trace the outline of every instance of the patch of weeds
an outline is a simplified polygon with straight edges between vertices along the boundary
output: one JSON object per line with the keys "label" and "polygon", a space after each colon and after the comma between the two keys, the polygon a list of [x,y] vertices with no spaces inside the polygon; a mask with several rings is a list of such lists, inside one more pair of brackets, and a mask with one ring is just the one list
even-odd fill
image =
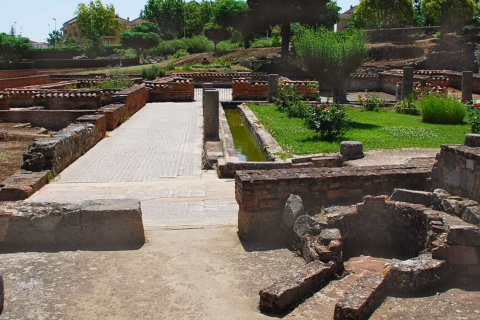
{"label": "patch of weeds", "polygon": [[11,154],[8,152],[4,152],[0,154],[0,160],[3,162],[8,162],[11,158]]}
{"label": "patch of weeds", "polygon": [[393,136],[399,138],[410,138],[414,139],[421,138],[434,138],[439,137],[439,135],[431,130],[425,128],[405,127],[386,127],[379,130],[381,130],[387,132]]}
{"label": "patch of weeds", "polygon": [[130,116],[125,116],[121,121],[122,124],[126,122],[130,119]]}

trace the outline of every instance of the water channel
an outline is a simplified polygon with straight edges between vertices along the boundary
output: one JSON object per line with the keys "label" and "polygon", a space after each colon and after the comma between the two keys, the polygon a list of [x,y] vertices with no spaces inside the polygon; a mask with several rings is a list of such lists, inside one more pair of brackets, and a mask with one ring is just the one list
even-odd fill
{"label": "water channel", "polygon": [[250,131],[244,120],[236,108],[232,109],[227,108],[224,109],[226,118],[230,128],[233,138],[236,151],[238,156],[241,161],[250,161],[263,162],[268,161],[255,139],[254,135]]}

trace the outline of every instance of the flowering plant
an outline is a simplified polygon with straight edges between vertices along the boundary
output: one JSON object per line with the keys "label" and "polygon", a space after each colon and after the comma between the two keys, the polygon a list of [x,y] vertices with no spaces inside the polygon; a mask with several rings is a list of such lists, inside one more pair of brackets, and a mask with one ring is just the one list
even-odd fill
{"label": "flowering plant", "polygon": [[472,101],[467,104],[467,111],[468,121],[471,127],[471,132],[474,133],[480,133],[480,103],[475,103]]}
{"label": "flowering plant", "polygon": [[358,101],[360,105],[368,111],[378,111],[380,107],[384,107],[386,105],[386,101],[378,96],[375,91],[371,93],[366,92],[364,96],[358,95]]}
{"label": "flowering plant", "polygon": [[349,121],[346,116],[346,112],[342,109],[340,105],[327,103],[323,104],[319,103],[313,108],[311,108],[305,119],[305,124],[311,129],[319,133],[322,140],[334,140],[339,137],[343,136],[349,124]]}

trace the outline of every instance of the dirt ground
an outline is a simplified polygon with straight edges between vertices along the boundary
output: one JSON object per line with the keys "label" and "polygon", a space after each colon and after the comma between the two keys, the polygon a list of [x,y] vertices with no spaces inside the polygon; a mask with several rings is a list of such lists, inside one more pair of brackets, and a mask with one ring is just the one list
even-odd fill
{"label": "dirt ground", "polygon": [[22,127],[26,124],[16,123],[10,123],[0,122],[0,184],[8,177],[20,169],[23,157],[23,153],[27,150],[28,146],[33,142],[36,137],[43,136],[40,132],[45,132],[45,129],[36,127]]}

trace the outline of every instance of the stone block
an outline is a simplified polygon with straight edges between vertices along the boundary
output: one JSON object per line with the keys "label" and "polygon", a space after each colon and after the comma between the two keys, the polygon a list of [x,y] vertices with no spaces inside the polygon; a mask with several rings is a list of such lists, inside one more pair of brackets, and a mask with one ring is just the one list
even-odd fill
{"label": "stone block", "polygon": [[335,306],[334,315],[334,320],[355,319],[366,319],[378,304],[383,300],[384,292],[384,279],[378,275],[374,275],[369,277],[360,278],[356,284],[350,288],[348,290]]}
{"label": "stone block", "polygon": [[361,142],[353,141],[342,141],[340,145],[340,155],[342,156],[343,160],[350,160],[359,159],[364,157],[363,149],[363,145]]}
{"label": "stone block", "polygon": [[334,264],[326,264],[319,261],[313,261],[305,266],[304,269],[285,278],[282,282],[278,282],[259,291],[260,299],[259,307],[262,311],[273,312],[284,312],[293,305],[297,304],[309,294],[320,289],[331,277],[334,270]]}
{"label": "stone block", "polygon": [[431,192],[420,191],[403,189],[399,189],[395,188],[390,198],[390,201],[397,201],[424,205],[428,207],[432,204],[432,198],[433,196]]}
{"label": "stone block", "polygon": [[462,214],[461,219],[469,223],[476,224],[480,224],[480,205],[476,205],[478,206],[474,206],[466,207]]}
{"label": "stone block", "polygon": [[15,201],[27,199],[29,197],[48,183],[48,177],[51,176],[50,171],[31,172],[25,171],[19,171],[11,176],[4,180],[0,185],[4,185],[0,190],[0,201]]}
{"label": "stone block", "polygon": [[80,211],[82,223],[84,240],[86,245],[131,244],[143,244],[145,240],[142,218],[142,214],[139,201],[132,199],[113,199],[109,200],[93,200],[81,202]]}
{"label": "stone block", "polygon": [[475,148],[480,147],[480,134],[466,134],[465,137],[464,145],[469,147],[473,147]]}
{"label": "stone block", "polygon": [[480,260],[479,252],[478,252],[477,248],[470,246],[464,246],[460,245],[458,246],[450,246],[446,248],[447,254],[447,260],[450,264],[457,265],[472,265],[479,264]]}
{"label": "stone block", "polygon": [[291,229],[294,225],[299,216],[304,215],[305,213],[304,205],[300,196],[291,194],[287,200],[282,217],[282,222],[286,228]]}
{"label": "stone block", "polygon": [[464,225],[451,225],[449,229],[447,240],[449,245],[454,245],[475,246],[480,247],[480,228],[472,226]]}

